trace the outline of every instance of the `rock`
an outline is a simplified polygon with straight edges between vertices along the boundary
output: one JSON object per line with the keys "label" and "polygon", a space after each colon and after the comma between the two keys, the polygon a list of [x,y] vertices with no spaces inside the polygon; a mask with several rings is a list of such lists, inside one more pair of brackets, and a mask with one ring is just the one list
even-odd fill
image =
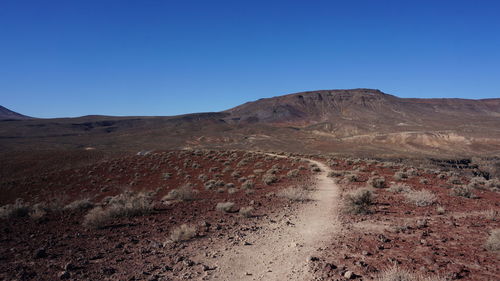
{"label": "rock", "polygon": [[63,279],[62,280],[70,278],[70,273],[67,271],[64,271],[60,272],[58,276],[59,276],[59,279]]}
{"label": "rock", "polygon": [[207,265],[203,265],[202,268],[203,266],[203,271],[207,271],[214,270],[217,268],[215,267],[211,267]]}
{"label": "rock", "polygon": [[195,262],[189,259],[184,260],[183,262],[186,266],[191,267],[195,265]]}
{"label": "rock", "polygon": [[317,257],[312,256],[308,258],[308,261],[313,261],[311,262],[319,261],[319,258]]}
{"label": "rock", "polygon": [[337,269],[337,266],[331,263],[326,263],[325,265],[325,269],[326,268],[330,270],[334,270]]}
{"label": "rock", "polygon": [[344,274],[344,278],[349,279],[353,278],[355,276],[353,272],[351,271],[346,271]]}
{"label": "rock", "polygon": [[116,269],[115,269],[111,267],[106,267],[108,268],[104,268],[102,271],[102,272],[104,275],[108,275],[109,276],[114,274],[115,272],[116,274]]}
{"label": "rock", "polygon": [[245,275],[250,276],[252,275],[252,273],[246,272]]}
{"label": "rock", "polygon": [[248,246],[253,244],[252,243],[245,241],[244,244],[244,245]]}
{"label": "rock", "polygon": [[44,248],[40,248],[36,250],[34,256],[36,258],[43,258],[47,257],[47,254],[45,249]]}
{"label": "rock", "polygon": [[70,262],[68,262],[64,267],[65,271],[71,271],[76,269],[77,267],[73,264]]}

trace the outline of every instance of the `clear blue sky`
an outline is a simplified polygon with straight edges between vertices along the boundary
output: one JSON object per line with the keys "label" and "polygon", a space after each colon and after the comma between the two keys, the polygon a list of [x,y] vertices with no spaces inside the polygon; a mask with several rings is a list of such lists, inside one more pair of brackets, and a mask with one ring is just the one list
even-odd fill
{"label": "clear blue sky", "polygon": [[250,100],[306,90],[358,88],[374,88],[403,97],[436,97],[487,98],[500,97],[500,1],[462,1],[458,0],[410,1],[395,0],[293,1],[182,0],[174,1],[79,0],[44,1],[2,0],[0,4],[0,104],[18,112],[37,117],[79,116],[89,114],[120,115],[173,115],[182,113],[224,110]]}

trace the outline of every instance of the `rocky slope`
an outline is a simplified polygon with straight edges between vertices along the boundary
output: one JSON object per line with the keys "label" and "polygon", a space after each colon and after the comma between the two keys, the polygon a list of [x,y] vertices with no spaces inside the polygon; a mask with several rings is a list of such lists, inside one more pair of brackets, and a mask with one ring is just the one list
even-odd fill
{"label": "rocky slope", "polygon": [[31,117],[26,116],[10,110],[2,106],[0,106],[0,119],[30,119]]}
{"label": "rocky slope", "polygon": [[126,117],[88,116],[77,118],[25,120],[21,122],[4,120],[0,124],[0,151],[55,149],[71,149],[94,148],[101,151],[133,151],[163,149],[203,148],[244,149],[282,151],[306,153],[335,153],[356,154],[360,156],[393,156],[422,155],[436,157],[440,156],[475,155],[500,156],[500,99],[471,100],[459,99],[404,99],[375,90],[367,89],[332,90],[305,92],[258,100],[221,112],[188,114],[168,117]]}

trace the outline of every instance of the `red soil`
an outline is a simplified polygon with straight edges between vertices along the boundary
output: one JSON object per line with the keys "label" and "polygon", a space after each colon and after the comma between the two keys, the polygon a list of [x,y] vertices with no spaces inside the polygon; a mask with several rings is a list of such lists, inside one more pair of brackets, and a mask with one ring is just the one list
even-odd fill
{"label": "red soil", "polygon": [[[8,196],[2,198],[3,203],[10,203],[18,196],[32,203],[52,198],[63,198],[64,203],[87,197],[97,202],[106,196],[120,194],[124,189],[143,190],[158,190],[156,209],[151,215],[117,219],[104,229],[88,229],[81,225],[85,211],[52,211],[39,221],[27,218],[0,219],[0,280],[52,280],[60,278],[79,280],[176,280],[187,276],[203,277],[213,269],[189,260],[190,253],[202,251],[211,256],[221,254],[210,252],[211,243],[239,243],[248,232],[255,231],[261,221],[266,219],[269,214],[289,204],[284,200],[271,195],[275,191],[308,180],[310,173],[309,169],[300,170],[299,176],[295,178],[286,177],[287,172],[305,164],[294,160],[271,157],[263,154],[239,152],[213,152],[197,155],[192,152],[173,151],[142,156],[126,157],[87,166],[76,170],[72,169],[40,176],[33,175],[26,182],[11,189]],[[241,185],[230,171],[222,172],[227,167],[240,171],[243,178],[254,174],[255,169],[268,170],[278,164],[278,183],[265,185],[258,176],[255,180],[254,194],[247,194],[241,189],[233,194],[219,193],[214,190],[205,190],[197,175],[204,174],[210,179],[217,178],[227,183],[232,182],[237,188]],[[199,192],[196,196],[197,200],[166,205],[158,201],[170,190],[188,182],[192,183]],[[197,226],[197,237],[186,243],[165,243],[172,228],[184,223]],[[252,206],[256,209],[252,218],[244,218],[235,213],[222,213],[215,210],[216,203],[232,201],[237,207]],[[248,164],[237,167],[242,158],[249,158]],[[173,175],[166,181],[162,175],[167,172]],[[194,162],[199,164],[200,168],[191,168]],[[185,168],[183,163],[187,160],[191,164]],[[182,172],[177,173],[175,166]]]}
{"label": "red soil", "polygon": [[[478,198],[470,199],[451,195],[447,178],[438,180],[435,174],[426,174],[423,170],[419,170],[420,175],[402,181],[415,190],[425,189],[433,192],[437,197],[437,203],[427,207],[418,207],[407,201],[402,193],[393,193],[384,188],[375,188],[375,203],[372,209],[372,214],[364,215],[352,215],[344,213],[341,217],[345,228],[343,236],[334,239],[333,243],[325,249],[323,259],[313,266],[318,274],[327,278],[338,278],[345,270],[351,270],[365,280],[372,279],[384,269],[396,265],[431,276],[439,275],[452,280],[500,280],[499,255],[486,250],[484,244],[491,230],[500,227],[500,219],[492,220],[485,216],[484,211],[493,210],[500,211],[500,196],[498,192],[474,189],[474,193]],[[366,181],[373,171],[386,178],[388,183],[394,181],[393,177],[398,168],[385,168],[363,162],[356,166],[361,167],[361,182],[341,184],[344,193],[367,185]],[[332,167],[338,170],[353,170],[353,166],[340,161],[340,165]],[[438,205],[445,209],[445,213],[440,215],[436,209]],[[419,183],[422,178],[428,178],[428,184]]]}

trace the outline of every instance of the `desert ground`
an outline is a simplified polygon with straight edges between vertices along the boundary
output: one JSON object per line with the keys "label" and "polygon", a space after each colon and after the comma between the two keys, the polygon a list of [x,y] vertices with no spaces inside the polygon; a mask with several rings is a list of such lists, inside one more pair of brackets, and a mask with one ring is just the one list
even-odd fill
{"label": "desert ground", "polygon": [[338,280],[421,281],[461,280],[482,281],[500,280],[500,111],[499,100],[403,99],[374,90],[356,89],[298,93],[250,102],[226,111],[167,117],[127,117],[87,116],[78,118],[36,119],[1,108],[5,115],[0,121],[0,280]]}

